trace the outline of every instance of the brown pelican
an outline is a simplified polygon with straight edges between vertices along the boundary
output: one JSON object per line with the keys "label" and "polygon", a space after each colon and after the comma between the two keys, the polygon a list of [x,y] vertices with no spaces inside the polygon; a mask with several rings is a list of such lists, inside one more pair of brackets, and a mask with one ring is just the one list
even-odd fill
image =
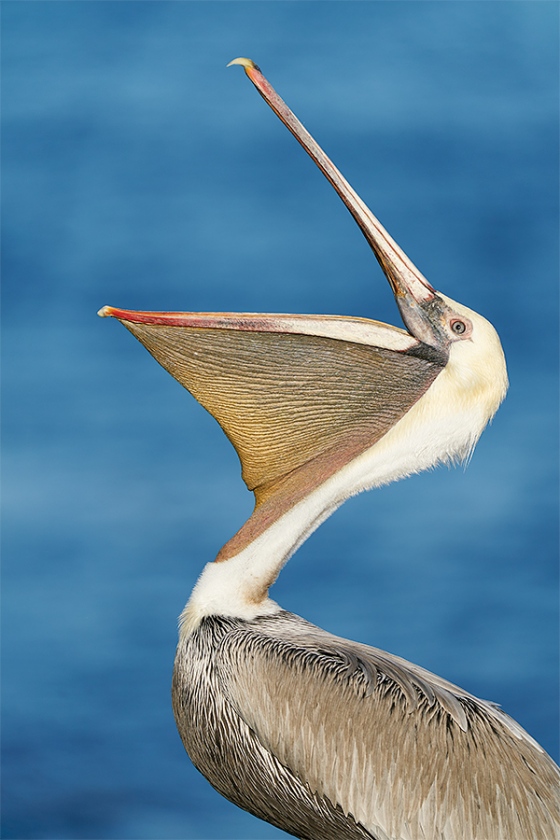
{"label": "brown pelican", "polygon": [[249,59],[237,59],[257,89],[327,177],[359,225],[389,281],[407,330],[355,317],[255,314],[140,312],[104,307],[99,314],[118,318],[149,351],[217,419],[239,454],[244,480],[257,499],[253,515],[203,571],[182,615],[173,682],[173,705],[179,732],[192,761],[218,791],[241,807],[296,836],[310,840],[373,838],[380,840],[549,840],[560,835],[557,767],[543,750],[519,725],[496,706],[397,656],[337,637],[283,610],[267,592],[291,554],[335,508],[351,495],[441,463],[466,459],[503,399],[508,385],[504,358],[497,332],[483,317],[437,292],[404,254]]}

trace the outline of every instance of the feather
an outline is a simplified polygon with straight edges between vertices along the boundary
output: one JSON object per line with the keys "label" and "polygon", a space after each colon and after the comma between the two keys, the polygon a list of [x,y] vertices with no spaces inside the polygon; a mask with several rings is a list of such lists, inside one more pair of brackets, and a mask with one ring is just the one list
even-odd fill
{"label": "feather", "polygon": [[[267,751],[309,788],[355,818],[371,835],[410,840],[435,837],[448,840],[552,840],[559,832],[557,768],[544,751],[496,706],[476,698],[448,682],[390,654],[329,634],[286,612],[239,625],[222,639],[215,660],[223,695]],[[366,671],[376,688],[370,694]]]}

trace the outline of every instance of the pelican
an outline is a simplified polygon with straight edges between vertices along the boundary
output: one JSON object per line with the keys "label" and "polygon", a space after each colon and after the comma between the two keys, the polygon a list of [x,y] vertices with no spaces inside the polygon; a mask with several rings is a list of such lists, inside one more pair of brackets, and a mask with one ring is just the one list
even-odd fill
{"label": "pelican", "polygon": [[255,496],[255,512],[203,571],[182,614],[172,687],[173,706],[179,733],[193,763],[223,796],[260,818],[304,840],[551,840],[560,836],[558,805],[559,769],[539,745],[502,709],[395,655],[333,635],[282,609],[267,594],[285,563],[315,528],[349,496],[439,464],[465,460],[504,398],[508,384],[503,350],[494,327],[483,317],[435,290],[405,255],[249,58],[230,62],[242,66],[254,86],[326,176],[362,230],[390,284],[406,330],[363,318],[314,315],[144,312],[105,307],[98,314],[117,318],[218,421],[240,456],[243,479]]}

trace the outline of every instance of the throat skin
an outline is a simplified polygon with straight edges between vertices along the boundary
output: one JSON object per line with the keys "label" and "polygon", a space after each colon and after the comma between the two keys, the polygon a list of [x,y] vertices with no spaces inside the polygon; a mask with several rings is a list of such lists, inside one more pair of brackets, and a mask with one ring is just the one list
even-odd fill
{"label": "throat skin", "polygon": [[[452,347],[449,362],[419,401],[374,445],[350,462],[296,504],[235,556],[220,562],[212,562],[206,565],[180,618],[181,636],[192,634],[205,616],[220,615],[251,620],[259,616],[273,614],[281,609],[268,595],[268,590],[289,558],[316,528],[349,497],[362,491],[383,485],[442,463],[467,461],[485,426],[497,409],[508,387],[504,362],[498,370],[485,370],[486,376],[473,376],[472,349],[463,344]],[[498,373],[504,387],[495,388]]]}

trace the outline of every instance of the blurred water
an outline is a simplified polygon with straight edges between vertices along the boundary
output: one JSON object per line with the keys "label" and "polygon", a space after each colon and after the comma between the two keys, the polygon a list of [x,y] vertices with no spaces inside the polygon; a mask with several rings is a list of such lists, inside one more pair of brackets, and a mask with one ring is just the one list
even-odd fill
{"label": "blurred water", "polygon": [[199,571],[250,513],[251,499],[240,480],[237,458],[215,423],[117,324],[94,317],[101,304],[150,309],[342,312],[399,323],[392,296],[358,230],[320,175],[255,93],[239,69],[224,67],[237,54],[254,58],[433,284],[492,319],[504,341],[511,378],[511,392],[466,471],[439,470],[352,500],[318,531],[285,569],[273,593],[279,602],[331,631],[394,651],[500,703],[557,757],[557,493],[556,404],[558,219],[557,170],[557,5],[542,3],[224,3],[123,2],[3,3],[3,221],[4,462],[3,711],[4,782],[3,837],[57,839],[271,838],[285,836],[222,800],[190,765],[176,734],[168,699],[176,620]]}

